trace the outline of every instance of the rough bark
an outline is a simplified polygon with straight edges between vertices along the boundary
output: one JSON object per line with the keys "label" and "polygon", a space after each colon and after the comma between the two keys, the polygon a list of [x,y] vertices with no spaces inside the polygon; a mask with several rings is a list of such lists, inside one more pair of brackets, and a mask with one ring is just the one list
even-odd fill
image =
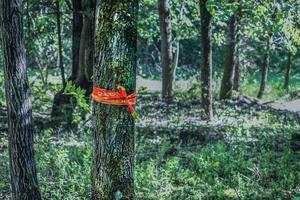
{"label": "rough bark", "polygon": [[261,71],[262,73],[260,87],[257,97],[261,99],[263,96],[265,92],[268,77],[268,73],[270,62],[270,38],[267,38],[266,51],[265,50],[264,60]]}
{"label": "rough bark", "polygon": [[34,158],[34,148],[32,124],[32,109],[29,88],[26,71],[26,61],[23,32],[22,5],[22,0],[0,0],[1,29],[3,46],[4,60],[4,73],[6,97],[7,106],[8,122],[9,159],[10,167],[12,198],[14,200],[37,200],[41,199],[38,184],[36,170],[36,166]]}
{"label": "rough bark", "polygon": [[171,15],[170,8],[168,0],[158,0],[158,8],[160,23],[161,46],[161,61],[163,74],[162,81],[162,98],[167,102],[172,100],[173,80],[174,80],[173,61],[172,42]]}
{"label": "rough bark", "polygon": [[289,52],[288,57],[288,59],[286,67],[285,79],[284,84],[284,88],[288,93],[289,89],[289,82],[291,70],[292,64],[292,54],[293,53]]}
{"label": "rough bark", "polygon": [[220,93],[220,99],[227,99],[232,97],[232,93],[234,85],[234,76],[236,64],[236,51],[237,47],[236,38],[237,34],[236,29],[236,13],[229,18],[228,24],[227,41],[227,42],[225,46],[224,67],[223,75]]}
{"label": "rough bark", "polygon": [[[130,115],[126,106],[107,105],[96,103],[94,105],[95,126],[94,137],[94,149],[92,169],[92,200],[117,199],[134,199],[134,182],[133,178],[134,152],[134,122]],[[116,90],[117,86],[121,85],[125,87],[128,94],[132,93],[135,89],[136,81],[136,61],[137,39],[137,20],[138,0],[102,0],[97,2],[96,17],[95,46],[94,85],[98,87],[110,90]]]}
{"label": "rough bark", "polygon": [[71,77],[68,79],[74,81],[76,78],[79,68],[79,57],[80,43],[82,27],[83,25],[82,8],[81,0],[72,0],[73,10],[72,9],[73,14],[72,25],[73,26],[72,33],[72,70]]}
{"label": "rough bark", "polygon": [[202,100],[202,105],[205,111],[205,116],[207,120],[212,120],[213,116],[212,107],[212,37],[212,29],[211,25],[212,21],[212,16],[209,12],[206,7],[206,4],[208,0],[200,0],[201,25],[201,30],[202,52],[202,57],[203,61],[201,69],[202,92],[201,98]]}

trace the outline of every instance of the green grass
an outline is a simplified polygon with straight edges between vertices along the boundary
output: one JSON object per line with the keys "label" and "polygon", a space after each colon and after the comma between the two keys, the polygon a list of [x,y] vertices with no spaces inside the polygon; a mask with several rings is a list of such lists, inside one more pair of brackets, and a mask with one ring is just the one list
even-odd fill
{"label": "green grass", "polygon": [[[276,115],[268,111],[228,105],[216,102],[214,106],[215,123],[207,124],[200,120],[192,122],[189,126],[205,127],[208,133],[220,132],[230,138],[202,143],[195,140],[185,146],[178,141],[172,144],[171,137],[178,137],[171,131],[166,134],[162,133],[149,133],[142,129],[137,127],[136,141],[135,183],[137,199],[150,200],[161,200],[238,199],[285,199],[300,200],[300,153],[291,151],[290,145],[291,135],[300,131],[299,124],[296,120],[294,115]],[[62,133],[59,137],[53,137],[53,129],[47,129],[36,133],[36,157],[38,168],[38,178],[44,200],[76,200],[89,199],[91,188],[92,130],[83,126],[78,121],[80,129]],[[164,113],[170,113],[170,123],[178,125],[178,129],[188,125],[184,121],[187,116],[194,117],[198,115],[197,107],[171,107],[174,111],[156,110],[156,115],[152,109],[152,99],[148,102],[142,102],[143,107],[138,109],[141,120],[150,119],[154,114],[157,118],[153,121],[160,122],[164,117]],[[40,85],[34,84],[32,88],[34,99],[34,111],[48,112],[52,102],[48,93],[56,91],[60,86],[51,85],[46,89]],[[9,192],[8,150],[4,146],[0,150],[0,199],[6,199]],[[267,92],[266,98],[274,99],[284,95],[280,85],[275,83],[283,81],[271,75],[270,80],[272,92]],[[187,104],[186,100],[190,98],[197,98],[199,94],[199,86],[190,92],[190,96],[178,92],[180,103]],[[258,82],[253,81],[248,83],[244,83],[242,89],[249,95],[254,95],[258,86]],[[0,146],[8,145],[6,134],[0,132]],[[299,77],[293,76],[291,83],[291,88],[296,90]],[[176,152],[171,154],[168,150],[176,148]]]}
{"label": "green grass", "polygon": [[[269,74],[266,90],[265,95],[263,98],[263,100],[267,101],[279,99],[284,96],[288,94],[287,93],[283,88],[284,78],[284,73],[276,73],[274,72]],[[242,83],[241,89],[241,93],[251,96],[256,97],[258,93],[260,82],[260,76],[256,73],[253,74],[253,75],[246,78]],[[289,91],[296,91],[300,89],[300,74],[294,73],[296,74],[291,74],[291,78],[289,84]]]}

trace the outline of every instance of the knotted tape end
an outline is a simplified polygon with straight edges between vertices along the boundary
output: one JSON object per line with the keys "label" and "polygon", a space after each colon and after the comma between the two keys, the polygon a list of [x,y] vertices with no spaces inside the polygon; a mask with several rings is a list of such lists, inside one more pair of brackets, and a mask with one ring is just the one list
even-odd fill
{"label": "knotted tape end", "polygon": [[137,111],[136,113],[135,111],[131,113],[131,114],[132,117],[135,121],[138,117]]}

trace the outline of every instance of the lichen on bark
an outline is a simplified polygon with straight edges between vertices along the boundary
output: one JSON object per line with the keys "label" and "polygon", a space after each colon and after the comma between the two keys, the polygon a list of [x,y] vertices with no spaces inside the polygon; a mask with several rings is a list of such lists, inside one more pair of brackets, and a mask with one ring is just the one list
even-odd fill
{"label": "lichen on bark", "polygon": [[[134,159],[134,122],[129,113],[126,106],[104,105],[105,104],[94,103],[95,128],[94,135],[94,151],[92,173],[92,199],[134,199],[133,167]],[[128,94],[132,93],[135,89],[136,69],[136,49],[137,29],[136,25],[137,9],[137,0],[131,0],[123,1],[121,0],[102,0],[97,3],[96,14],[95,49],[94,76],[94,86],[116,91],[118,85],[125,87]]]}

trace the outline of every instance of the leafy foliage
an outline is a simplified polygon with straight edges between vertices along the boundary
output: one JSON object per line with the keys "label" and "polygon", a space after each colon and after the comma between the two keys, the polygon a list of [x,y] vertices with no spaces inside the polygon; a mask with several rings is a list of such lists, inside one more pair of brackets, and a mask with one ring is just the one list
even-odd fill
{"label": "leafy foliage", "polygon": [[89,106],[86,100],[86,90],[82,89],[83,88],[77,87],[75,86],[72,81],[68,81],[64,91],[64,94],[72,95],[76,99],[76,103],[79,107],[80,108],[84,110],[82,111],[88,112],[89,110]]}

